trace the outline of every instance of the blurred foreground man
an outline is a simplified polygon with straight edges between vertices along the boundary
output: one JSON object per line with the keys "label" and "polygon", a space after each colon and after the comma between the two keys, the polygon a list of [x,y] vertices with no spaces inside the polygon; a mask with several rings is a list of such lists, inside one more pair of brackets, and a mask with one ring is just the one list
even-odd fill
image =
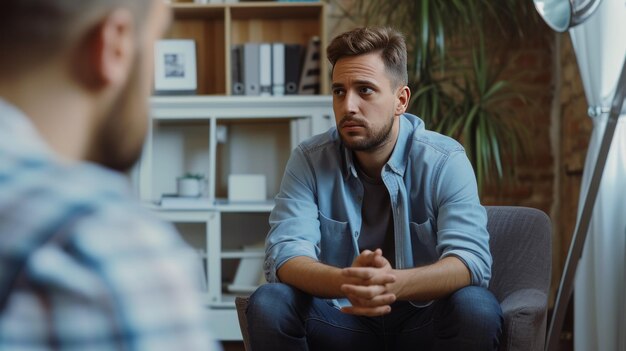
{"label": "blurred foreground man", "polygon": [[173,229],[156,220],[134,200],[126,178],[120,173],[129,169],[139,157],[147,127],[147,100],[152,86],[153,44],[162,34],[170,20],[169,10],[161,0],[9,0],[3,2],[0,14],[0,350],[211,350],[217,347],[208,336],[202,305],[197,296],[199,288],[192,279],[195,273],[189,250]]}

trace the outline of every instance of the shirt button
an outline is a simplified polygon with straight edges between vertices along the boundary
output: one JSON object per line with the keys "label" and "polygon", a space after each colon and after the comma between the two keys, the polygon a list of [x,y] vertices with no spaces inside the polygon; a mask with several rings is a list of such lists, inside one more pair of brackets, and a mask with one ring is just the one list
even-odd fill
{"label": "shirt button", "polygon": [[356,236],[358,236],[358,231],[355,231],[354,234]]}

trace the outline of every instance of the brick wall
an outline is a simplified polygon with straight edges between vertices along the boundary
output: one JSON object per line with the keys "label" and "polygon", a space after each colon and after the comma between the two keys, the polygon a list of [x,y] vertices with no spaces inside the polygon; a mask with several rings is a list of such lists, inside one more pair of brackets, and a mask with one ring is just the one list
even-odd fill
{"label": "brick wall", "polygon": [[[526,206],[540,209],[550,214],[552,205],[554,180],[553,157],[553,149],[550,136],[551,118],[551,108],[553,92],[552,59],[552,52],[549,33],[543,32],[537,32],[521,41],[510,41],[507,47],[507,54],[511,61],[508,65],[508,69],[504,73],[504,77],[516,77],[527,100],[525,104],[519,103],[515,106],[515,117],[527,127],[526,154],[518,159],[515,175],[510,181],[497,186],[492,184],[486,188],[482,195],[482,201],[489,205],[513,205]],[[506,38],[492,37],[492,40],[506,40]]]}

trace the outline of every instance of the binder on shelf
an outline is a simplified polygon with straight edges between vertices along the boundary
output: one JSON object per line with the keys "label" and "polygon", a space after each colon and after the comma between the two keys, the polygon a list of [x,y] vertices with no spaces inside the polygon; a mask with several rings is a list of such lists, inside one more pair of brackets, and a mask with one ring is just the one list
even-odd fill
{"label": "binder on shelf", "polygon": [[259,88],[261,96],[272,96],[272,44],[268,43],[259,44],[259,84],[260,88]]}
{"label": "binder on shelf", "polygon": [[285,67],[285,43],[273,43],[272,46],[272,95],[279,96],[285,95],[285,76],[286,72]]}
{"label": "binder on shelf", "polygon": [[244,74],[243,74],[245,89],[245,95],[255,96],[260,94],[260,76],[259,67],[260,51],[259,53],[260,45],[257,43],[245,43],[243,46],[243,50]]}
{"label": "binder on shelf", "polygon": [[302,46],[298,44],[285,44],[284,49],[284,53],[285,87],[285,95],[296,95],[299,91],[299,85],[302,60]]}
{"label": "binder on shelf", "polygon": [[232,88],[231,95],[244,95],[245,93],[244,77],[243,56],[243,45],[233,45],[231,52],[231,66]]}
{"label": "binder on shelf", "polygon": [[309,41],[306,51],[299,87],[299,93],[305,95],[319,94],[320,90],[320,37],[314,36]]}

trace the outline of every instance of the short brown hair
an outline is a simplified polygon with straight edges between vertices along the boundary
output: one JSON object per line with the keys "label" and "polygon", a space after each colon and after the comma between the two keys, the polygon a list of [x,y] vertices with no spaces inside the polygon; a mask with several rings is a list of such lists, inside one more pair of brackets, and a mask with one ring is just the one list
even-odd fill
{"label": "short brown hair", "polygon": [[147,13],[146,9],[155,0],[3,0],[0,12],[0,57],[0,72],[11,72],[28,69],[33,65],[37,65],[46,59],[59,53],[76,39],[76,35],[83,35],[95,22],[99,20],[99,16],[116,7],[125,7],[130,9],[138,23],[144,22]]}
{"label": "short brown hair", "polygon": [[407,51],[404,37],[400,32],[388,27],[361,27],[341,34],[334,38],[327,48],[327,57],[333,67],[340,58],[347,56],[354,56],[366,54],[379,51],[387,71],[390,75],[392,83],[396,86],[404,85],[408,84],[407,61]]}

